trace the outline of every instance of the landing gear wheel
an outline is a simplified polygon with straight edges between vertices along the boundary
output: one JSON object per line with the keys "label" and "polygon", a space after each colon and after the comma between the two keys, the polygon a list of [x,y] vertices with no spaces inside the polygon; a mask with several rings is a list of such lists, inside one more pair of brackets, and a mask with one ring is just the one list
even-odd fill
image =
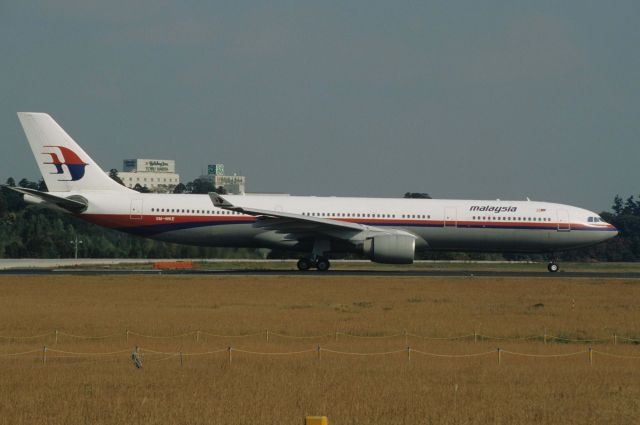
{"label": "landing gear wheel", "polygon": [[558,264],[554,262],[550,262],[548,265],[548,271],[553,273],[558,272],[559,268],[559,266]]}
{"label": "landing gear wheel", "polygon": [[330,263],[328,259],[326,258],[321,257],[317,259],[316,264],[318,271],[323,271],[321,272],[327,271],[330,267]]}
{"label": "landing gear wheel", "polygon": [[310,269],[312,264],[310,260],[306,258],[302,258],[298,260],[297,265],[298,270],[302,271],[306,271]]}

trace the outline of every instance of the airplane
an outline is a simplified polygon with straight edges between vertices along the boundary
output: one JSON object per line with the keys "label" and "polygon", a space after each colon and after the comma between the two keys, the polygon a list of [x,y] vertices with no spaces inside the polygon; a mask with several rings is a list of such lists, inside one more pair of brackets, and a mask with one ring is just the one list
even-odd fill
{"label": "airplane", "polygon": [[329,257],[339,253],[357,253],[377,263],[396,264],[412,264],[417,253],[427,251],[463,251],[545,253],[549,255],[548,272],[558,272],[559,266],[554,256],[556,252],[594,245],[617,235],[618,230],[595,213],[582,208],[555,203],[527,201],[328,197],[276,195],[166,194],[140,193],[116,182],[46,113],[19,112],[18,116],[49,192],[19,187],[9,188],[23,194],[25,201],[46,206],[98,225],[141,236],[168,242],[213,247],[246,247],[283,249],[302,253],[296,267],[301,270],[327,271],[330,267]]}

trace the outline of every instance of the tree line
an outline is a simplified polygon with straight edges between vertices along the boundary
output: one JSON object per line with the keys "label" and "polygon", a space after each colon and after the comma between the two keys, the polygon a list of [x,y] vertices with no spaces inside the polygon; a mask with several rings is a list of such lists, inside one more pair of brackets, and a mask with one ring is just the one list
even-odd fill
{"label": "tree line", "polygon": [[[73,258],[75,237],[79,239],[79,256],[93,258],[264,258],[266,251],[257,249],[196,247],[155,241],[104,228],[46,208],[26,204],[18,193],[3,188],[0,194],[0,258]],[[559,253],[559,259],[575,261],[640,261],[640,199],[630,196],[624,199],[616,194],[610,211],[601,212],[601,217],[619,230],[619,236],[592,247]],[[448,253],[427,252],[419,255],[424,259],[461,259],[480,260],[484,259],[543,260],[545,255],[527,254]],[[197,179],[184,185],[184,193],[207,193],[213,191],[211,183]],[[36,182],[23,179],[16,183],[12,177],[6,180],[6,186],[19,186],[46,191],[46,185],[43,180]],[[272,258],[295,256],[295,253],[273,251],[265,255]],[[407,193],[403,197],[429,199],[428,193]]]}

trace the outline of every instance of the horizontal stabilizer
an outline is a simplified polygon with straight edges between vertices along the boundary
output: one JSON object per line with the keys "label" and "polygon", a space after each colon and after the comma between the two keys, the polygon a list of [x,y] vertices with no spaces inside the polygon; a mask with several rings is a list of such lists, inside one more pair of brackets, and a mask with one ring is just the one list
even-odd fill
{"label": "horizontal stabilizer", "polygon": [[41,192],[37,190],[28,188],[6,186],[1,186],[16,192],[36,198],[47,204],[52,204],[73,213],[81,213],[87,209],[87,204],[81,201],[57,196],[46,192]]}

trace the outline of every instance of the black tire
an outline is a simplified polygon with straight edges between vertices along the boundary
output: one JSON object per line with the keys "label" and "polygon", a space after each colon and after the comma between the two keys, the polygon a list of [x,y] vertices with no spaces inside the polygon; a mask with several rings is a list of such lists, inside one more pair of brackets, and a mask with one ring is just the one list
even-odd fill
{"label": "black tire", "polygon": [[553,263],[553,262],[548,264],[548,271],[554,273],[559,271],[559,266],[557,263]]}
{"label": "black tire", "polygon": [[309,259],[305,258],[302,258],[298,260],[297,265],[298,270],[302,271],[306,271],[310,269],[311,267],[311,262]]}
{"label": "black tire", "polygon": [[330,266],[330,263],[328,259],[320,257],[316,262],[316,266],[318,270],[319,271],[323,272],[329,270]]}

